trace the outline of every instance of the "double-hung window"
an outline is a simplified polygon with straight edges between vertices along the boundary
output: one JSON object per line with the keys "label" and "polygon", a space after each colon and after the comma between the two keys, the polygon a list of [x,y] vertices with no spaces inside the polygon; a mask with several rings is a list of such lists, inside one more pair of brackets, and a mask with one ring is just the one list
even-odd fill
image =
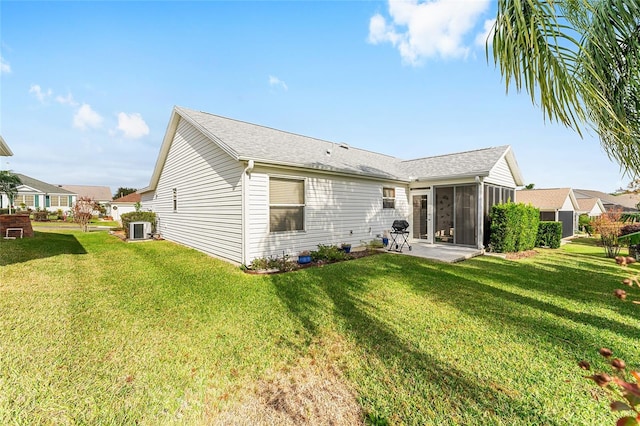
{"label": "double-hung window", "polygon": [[294,179],[270,177],[269,182],[269,205],[270,215],[269,219],[270,227],[270,232],[304,231],[305,186],[305,181],[301,179]]}
{"label": "double-hung window", "polygon": [[383,195],[382,199],[383,203],[383,208],[386,209],[395,209],[395,188],[390,188],[384,187],[383,190]]}

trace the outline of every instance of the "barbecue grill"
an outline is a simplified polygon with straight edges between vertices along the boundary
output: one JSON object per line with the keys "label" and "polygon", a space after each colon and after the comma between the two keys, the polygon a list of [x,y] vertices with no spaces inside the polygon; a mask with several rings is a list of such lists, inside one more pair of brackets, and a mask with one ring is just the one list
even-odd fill
{"label": "barbecue grill", "polygon": [[393,230],[390,233],[392,240],[389,247],[389,250],[393,250],[395,251],[402,252],[403,247],[407,246],[411,252],[412,247],[407,240],[409,235],[409,231],[406,231],[410,224],[405,220],[394,220],[392,227]]}

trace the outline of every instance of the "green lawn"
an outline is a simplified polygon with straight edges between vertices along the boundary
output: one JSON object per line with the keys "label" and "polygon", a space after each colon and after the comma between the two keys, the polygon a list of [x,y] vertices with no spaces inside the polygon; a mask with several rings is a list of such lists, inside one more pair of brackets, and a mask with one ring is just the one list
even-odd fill
{"label": "green lawn", "polygon": [[[37,232],[34,239],[0,241],[0,424],[209,424],[242,412],[248,401],[264,398],[265,385],[285,382],[294,387],[317,374],[336,382],[355,397],[367,424],[614,424],[616,417],[608,411],[608,400],[589,382],[575,364],[584,358],[603,368],[597,349],[605,345],[632,366],[640,366],[640,307],[611,296],[624,276],[640,268],[619,269],[595,244],[575,242],[557,251],[542,251],[537,256],[513,262],[486,256],[452,265],[390,254],[270,276],[246,275],[236,267],[166,241],[126,244],[104,232],[58,232]],[[640,290],[631,290],[629,298],[640,299]]]}

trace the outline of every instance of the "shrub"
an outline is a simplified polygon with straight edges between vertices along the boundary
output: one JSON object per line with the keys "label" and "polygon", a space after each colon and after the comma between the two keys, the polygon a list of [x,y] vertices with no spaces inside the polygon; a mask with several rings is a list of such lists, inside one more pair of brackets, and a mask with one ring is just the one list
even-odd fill
{"label": "shrub", "polygon": [[640,245],[640,234],[630,236],[626,238],[622,238],[628,235],[636,233],[640,233],[640,223],[634,223],[623,226],[620,230],[619,239],[628,243],[628,245]]}
{"label": "shrub", "polygon": [[539,220],[539,210],[529,205],[525,205],[521,203],[506,203],[492,206],[490,220],[490,244],[492,251],[499,252],[515,252],[533,249],[535,246]]}
{"label": "shrub", "polygon": [[0,208],[0,215],[9,214],[9,210],[8,208],[4,209]]}
{"label": "shrub", "polygon": [[581,214],[579,217],[579,229],[580,229],[590,235],[593,233],[593,227],[591,223],[591,218],[586,214]]}
{"label": "shrub", "polygon": [[347,259],[348,255],[343,251],[341,251],[339,247],[335,245],[326,245],[318,244],[318,250],[314,251],[311,251],[311,257],[314,262],[323,261],[329,262],[333,262]]}
{"label": "shrub", "polygon": [[595,232],[599,233],[608,258],[613,258],[619,254],[620,248],[618,239],[622,228],[625,225],[620,220],[622,214],[620,210],[613,210],[605,213],[594,219],[592,222]]}
{"label": "shrub", "polygon": [[133,222],[144,221],[151,223],[152,230],[155,234],[156,228],[156,214],[152,212],[134,212],[126,213],[121,215],[121,219],[125,233],[127,238],[129,238],[129,223]]}
{"label": "shrub", "polygon": [[562,235],[562,222],[546,221],[541,221],[538,226],[537,238],[536,242],[536,246],[541,247],[548,247],[554,249],[559,248],[561,243]]}

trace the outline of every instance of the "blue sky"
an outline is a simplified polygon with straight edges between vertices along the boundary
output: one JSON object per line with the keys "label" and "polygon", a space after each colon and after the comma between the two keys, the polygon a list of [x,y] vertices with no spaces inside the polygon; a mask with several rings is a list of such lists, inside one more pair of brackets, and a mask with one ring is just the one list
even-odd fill
{"label": "blue sky", "polygon": [[507,144],[511,144],[526,181],[538,187],[569,187],[612,191],[630,181],[607,157],[594,135],[583,138],[561,126],[547,123],[526,94],[506,93],[499,71],[486,61],[483,40],[487,26],[496,13],[493,0],[435,1],[421,2],[354,1],[224,2],[0,2],[0,132],[15,154],[0,160],[0,169],[9,169],[55,184],[77,184],[137,187],[147,187],[174,104],[409,159]]}

